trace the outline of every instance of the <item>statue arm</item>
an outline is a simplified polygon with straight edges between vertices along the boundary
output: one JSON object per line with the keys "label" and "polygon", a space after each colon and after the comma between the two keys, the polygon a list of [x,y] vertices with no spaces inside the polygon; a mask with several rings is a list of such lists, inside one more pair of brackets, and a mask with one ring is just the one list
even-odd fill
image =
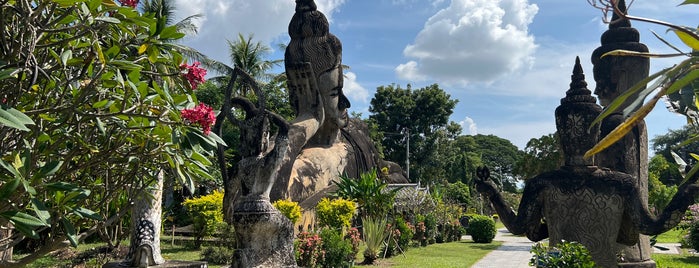
{"label": "statue arm", "polygon": [[633,197],[631,208],[631,214],[634,219],[640,232],[647,235],[656,235],[667,231],[675,227],[681,220],[689,206],[694,203],[696,197],[699,192],[699,185],[689,182],[680,186],[677,192],[671,201],[658,216],[653,215],[643,203],[638,192]]}
{"label": "statue arm", "polygon": [[494,183],[489,180],[490,173],[487,167],[479,167],[477,171],[476,188],[478,192],[487,196],[490,202],[498,213],[501,220],[507,229],[515,235],[526,234],[529,239],[533,241],[538,241],[548,237],[548,233],[547,226],[542,221],[542,209],[538,197],[538,190],[533,187],[526,187],[523,196],[527,196],[521,200],[517,215],[515,212],[495,187]]}

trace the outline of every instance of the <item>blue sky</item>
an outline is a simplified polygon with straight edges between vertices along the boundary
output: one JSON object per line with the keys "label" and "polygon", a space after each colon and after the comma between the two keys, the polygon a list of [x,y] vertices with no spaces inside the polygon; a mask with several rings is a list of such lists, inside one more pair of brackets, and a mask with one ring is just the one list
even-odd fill
{"label": "blue sky", "polygon": [[[346,72],[345,91],[352,103],[352,111],[368,116],[369,103],[377,86],[395,84],[405,87],[408,83],[417,88],[436,83],[459,101],[450,119],[463,125],[463,134],[492,134],[510,140],[522,150],[527,140],[555,132],[554,111],[569,86],[575,56],[580,56],[590,90],[595,89],[590,55],[599,44],[600,36],[608,26],[602,23],[602,13],[589,5],[586,0],[315,0],[330,21],[330,30],[343,42],[343,63],[352,67]],[[226,40],[236,41],[238,33],[253,33],[256,39],[276,49],[269,59],[283,59],[283,51],[278,51],[277,44],[288,42],[287,27],[295,6],[294,0],[177,0],[178,13],[182,15],[203,14],[204,18],[196,22],[200,28],[199,34],[186,39],[184,43],[217,60],[229,63]],[[630,6],[629,14],[657,19],[688,26],[697,26],[699,7],[676,7],[682,0],[637,0]],[[685,125],[684,117],[668,113],[661,102],[647,119],[650,138]],[[653,36],[652,30],[679,46],[680,42],[662,27],[640,22],[631,22],[641,33],[641,41],[647,44],[652,52],[672,52]],[[651,60],[651,72],[670,66],[680,59]]]}

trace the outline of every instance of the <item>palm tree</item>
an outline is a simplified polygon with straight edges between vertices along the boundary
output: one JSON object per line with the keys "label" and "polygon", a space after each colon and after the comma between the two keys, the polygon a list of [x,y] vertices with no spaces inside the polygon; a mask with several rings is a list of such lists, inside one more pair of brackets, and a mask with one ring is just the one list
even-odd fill
{"label": "palm tree", "polygon": [[[271,53],[272,49],[268,46],[260,42],[253,42],[253,34],[250,34],[246,37],[239,33],[238,38],[235,42],[228,41],[230,57],[233,63],[233,65],[243,70],[256,80],[262,83],[265,83],[274,80],[278,75],[274,75],[267,72],[273,67],[280,64],[283,60],[279,59],[275,60],[265,60],[264,58]],[[240,96],[246,96],[250,90],[247,86],[238,88]]]}

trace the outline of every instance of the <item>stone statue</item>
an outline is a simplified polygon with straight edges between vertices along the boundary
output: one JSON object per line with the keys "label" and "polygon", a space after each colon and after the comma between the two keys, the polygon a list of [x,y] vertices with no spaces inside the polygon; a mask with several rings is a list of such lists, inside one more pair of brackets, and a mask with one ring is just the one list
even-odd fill
{"label": "stone statue", "polygon": [[[554,246],[562,240],[581,242],[590,252],[593,259],[599,267],[618,267],[616,252],[617,244],[633,245],[639,242],[639,233],[651,235],[661,233],[674,227],[679,223],[685,211],[699,191],[695,178],[680,187],[670,203],[658,217],[649,212],[642,192],[637,183],[637,177],[624,173],[594,166],[593,159],[583,159],[584,153],[596,143],[598,138],[598,129],[588,127],[601,110],[587,88],[579,59],[576,59],[571,85],[556,112],[556,123],[565,157],[565,165],[557,170],[544,173],[527,180],[520,205],[515,213],[504,200],[493,182],[489,180],[489,169],[479,168],[477,174],[476,189],[488,197],[507,229],[514,234],[526,234],[531,241],[539,241],[548,237],[550,242]],[[631,222],[628,226],[623,223],[627,219]]]}
{"label": "stone statue", "polygon": [[[224,103],[213,130],[220,134],[222,121],[227,120],[238,126],[241,132],[239,153],[240,158],[235,167],[228,171],[222,145],[218,149],[218,159],[226,189],[224,200],[224,214],[229,222],[234,225],[239,246],[235,253],[233,267],[295,267],[293,252],[293,227],[290,221],[273,208],[270,201],[281,199],[289,199],[299,202],[305,211],[312,211],[316,203],[332,189],[332,181],[337,179],[341,173],[358,174],[387,163],[381,162],[364,126],[348,118],[347,113],[350,103],[343,93],[342,48],[340,40],[329,32],[329,23],[312,0],[297,0],[295,12],[289,24],[290,41],[285,54],[285,64],[289,99],[296,113],[295,119],[290,122],[265,108],[265,97],[256,82],[243,71],[236,67],[227,86]],[[256,104],[242,97],[232,97],[232,88],[236,81],[250,85],[259,99]],[[232,115],[231,111],[234,107],[242,110],[246,117],[239,119]],[[305,217],[301,226],[310,226],[313,216]],[[271,133],[271,125],[277,129],[276,133]],[[401,179],[394,174],[393,178]]]}
{"label": "stone statue", "polygon": [[[285,51],[285,64],[287,68],[306,62],[310,62],[316,79],[323,107],[324,119],[321,125],[304,146],[290,167],[284,167],[279,180],[275,184],[271,194],[271,200],[288,199],[298,202],[302,207],[304,214],[298,225],[303,228],[311,227],[314,221],[313,211],[318,201],[332,191],[333,181],[339,181],[339,174],[346,174],[351,177],[358,178],[360,174],[375,168],[380,169],[392,164],[379,158],[379,154],[369,137],[368,128],[361,120],[349,118],[347,109],[352,105],[343,92],[342,45],[339,39],[329,31],[329,24],[326,18],[317,8],[314,1],[298,0],[295,13],[289,24],[288,30],[291,40]],[[389,173],[390,182],[408,183],[401,171]],[[293,108],[297,110],[303,101],[302,97],[294,95],[291,90],[290,99]],[[303,83],[307,77],[289,75],[287,70],[288,83]]]}
{"label": "stone statue", "polygon": [[[628,19],[621,19],[615,12],[608,30],[601,36],[601,45],[593,52],[591,57],[594,67],[593,71],[596,84],[595,93],[598,97],[601,105],[606,108],[611,102],[625,91],[648,76],[650,63],[648,58],[640,57],[632,57],[610,56],[602,58],[603,54],[617,49],[621,49],[640,52],[649,52],[648,48],[640,42],[640,33],[633,27]],[[632,131],[609,148],[599,153],[596,157],[596,165],[602,167],[629,174],[636,179],[636,183],[640,190],[642,200],[646,205],[648,198],[648,140],[645,122],[641,121],[634,127]],[[631,267],[656,267],[651,258],[652,251],[648,236],[641,235],[638,244],[630,246],[619,244],[618,254],[623,257],[624,263],[620,266]],[[601,137],[605,136],[625,120],[624,114],[617,112],[607,117],[601,124]],[[631,230],[632,226],[630,219],[624,217],[622,231]],[[618,2],[619,12],[626,12],[626,5],[624,0]],[[621,106],[619,111],[626,109],[633,110],[638,108],[628,107],[632,104],[628,101]],[[628,100],[634,100],[633,96]]]}

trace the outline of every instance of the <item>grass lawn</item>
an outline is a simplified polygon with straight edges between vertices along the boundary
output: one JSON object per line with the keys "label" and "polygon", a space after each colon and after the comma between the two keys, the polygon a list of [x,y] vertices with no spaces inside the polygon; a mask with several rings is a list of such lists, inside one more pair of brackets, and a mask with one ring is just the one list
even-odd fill
{"label": "grass lawn", "polygon": [[[469,267],[486,255],[486,254],[500,246],[503,242],[493,242],[489,244],[481,244],[470,241],[455,242],[439,244],[435,244],[424,247],[416,248],[412,247],[407,250],[405,256],[401,255],[396,256],[386,259],[378,259],[375,265],[357,265],[357,267],[394,267],[398,268],[403,267]],[[360,250],[358,264],[363,260]]]}
{"label": "grass lawn", "polygon": [[681,239],[688,233],[684,230],[680,230],[676,228],[674,228],[669,231],[658,235],[657,239],[657,243],[680,243]]}

